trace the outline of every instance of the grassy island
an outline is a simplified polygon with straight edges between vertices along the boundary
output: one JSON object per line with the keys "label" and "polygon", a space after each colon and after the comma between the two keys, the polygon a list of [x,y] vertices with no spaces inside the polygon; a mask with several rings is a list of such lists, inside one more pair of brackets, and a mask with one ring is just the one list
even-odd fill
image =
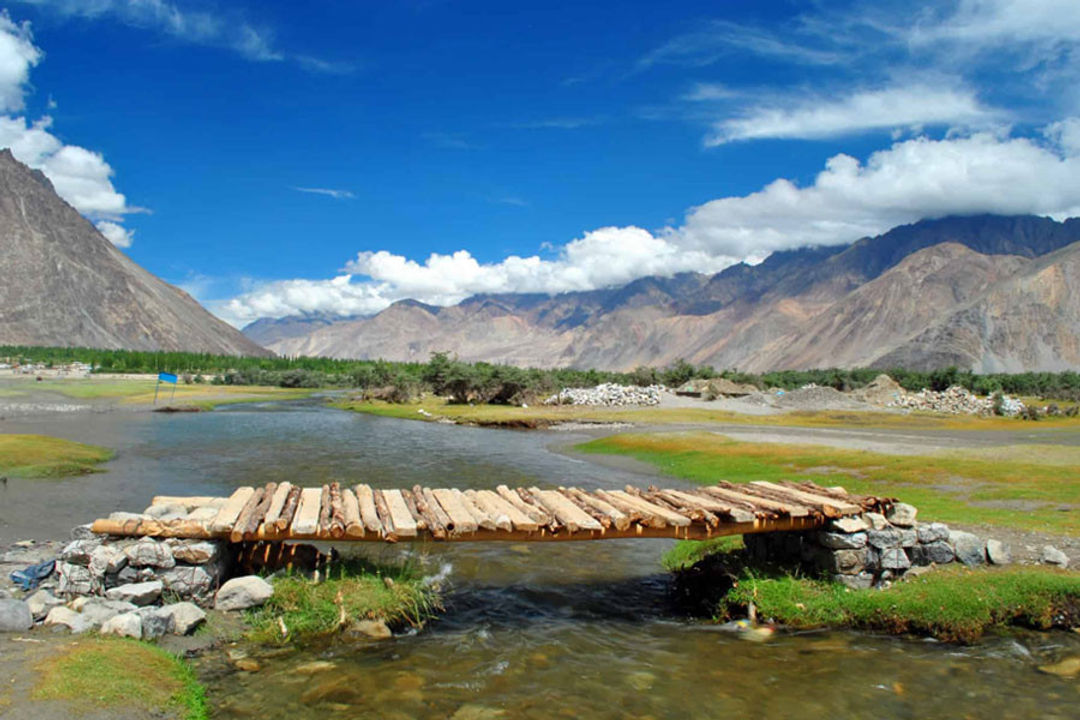
{"label": "grassy island", "polygon": [[87,474],[100,471],[99,465],[112,458],[113,454],[109,449],[48,436],[31,434],[0,434],[0,475],[15,477],[40,478],[56,478]]}

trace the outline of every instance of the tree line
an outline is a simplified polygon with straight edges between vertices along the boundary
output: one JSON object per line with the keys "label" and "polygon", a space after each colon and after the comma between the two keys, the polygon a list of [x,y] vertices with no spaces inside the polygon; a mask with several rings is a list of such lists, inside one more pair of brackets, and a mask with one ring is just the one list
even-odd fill
{"label": "tree line", "polygon": [[526,368],[481,362],[465,363],[445,353],[433,353],[427,362],[396,362],[381,360],[349,360],[315,357],[246,357],[180,352],[163,352],[27,346],[0,346],[0,361],[12,364],[42,364],[50,368],[80,362],[90,365],[94,373],[148,373],[169,372],[183,376],[185,382],[205,382],[235,385],[266,385],[296,388],[343,388],[378,389],[386,399],[401,401],[429,391],[462,402],[518,403],[568,387],[590,387],[607,382],[644,386],[660,384],[675,388],[695,379],[724,378],[763,389],[776,388],[788,390],[812,384],[848,391],[865,386],[881,373],[886,373],[907,390],[943,390],[956,384],[984,396],[999,392],[1055,400],[1080,400],[1080,373],[1072,371],[980,374],[954,367],[925,371],[894,368],[787,370],[756,374],[678,361],[666,367],[641,367],[629,372],[560,368],[552,369]]}

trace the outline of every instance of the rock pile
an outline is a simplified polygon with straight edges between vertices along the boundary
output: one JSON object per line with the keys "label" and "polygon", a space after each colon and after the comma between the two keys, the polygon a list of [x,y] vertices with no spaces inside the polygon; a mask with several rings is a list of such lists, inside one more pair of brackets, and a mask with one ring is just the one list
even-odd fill
{"label": "rock pile", "polygon": [[591,388],[565,388],[545,400],[544,405],[624,406],[654,406],[660,404],[662,393],[667,389],[661,385],[654,385],[646,387],[628,386],[611,383],[604,383]]}
{"label": "rock pile", "polygon": [[953,386],[941,392],[924,389],[916,393],[903,392],[886,405],[890,407],[956,414],[988,415],[997,414],[1013,417],[1024,412],[1025,406],[1022,402],[1006,395],[1001,397],[998,409],[995,409],[995,400],[991,397],[980,397],[960,386]]}
{"label": "rock pile", "polygon": [[75,633],[90,631],[146,639],[156,638],[169,633],[185,636],[206,620],[206,609],[237,610],[261,605],[274,593],[271,584],[255,575],[228,579],[229,562],[224,541],[105,537],[92,534],[86,525],[73,530],[73,539],[57,553],[54,572],[42,581],[37,589],[20,600],[5,600],[18,606],[0,608],[0,620],[15,627],[29,617],[32,624],[65,627]]}
{"label": "rock pile", "polygon": [[999,565],[1011,563],[1010,550],[1002,543],[992,539],[984,541],[971,533],[952,529],[941,523],[916,522],[916,508],[898,502],[888,514],[866,513],[859,517],[848,517],[832,521],[829,527],[821,531],[773,533],[744,536],[747,551],[757,560],[799,566],[830,575],[834,580],[856,590],[884,585],[903,576],[916,568],[959,562],[971,566],[987,563]]}

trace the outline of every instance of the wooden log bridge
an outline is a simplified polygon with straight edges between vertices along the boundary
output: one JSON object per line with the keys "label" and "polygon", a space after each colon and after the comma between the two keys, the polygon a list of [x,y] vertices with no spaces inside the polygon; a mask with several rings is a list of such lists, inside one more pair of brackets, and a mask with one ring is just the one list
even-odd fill
{"label": "wooden log bridge", "polygon": [[449,489],[439,488],[381,489],[362,484],[347,488],[336,482],[318,487],[301,488],[287,482],[259,487],[241,487],[228,497],[155,497],[145,514],[118,513],[92,523],[94,533],[124,536],[226,539],[232,542],[298,540],[357,541],[566,541],[629,538],[704,539],[728,535],[811,529],[823,526],[829,520],[871,511],[884,512],[893,500],[853,495],[838,487],[823,487],[810,483],[756,481],[744,484],[721,483],[690,489],[637,488],[584,490],[571,487],[541,488]]}

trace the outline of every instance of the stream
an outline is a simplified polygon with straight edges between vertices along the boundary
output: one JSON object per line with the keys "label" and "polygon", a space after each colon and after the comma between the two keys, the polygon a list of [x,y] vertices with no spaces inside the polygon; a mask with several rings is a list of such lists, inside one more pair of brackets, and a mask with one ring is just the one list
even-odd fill
{"label": "stream", "polygon": [[[1080,682],[1039,673],[1035,666],[1080,653],[1080,634],[1009,632],[968,647],[851,632],[778,633],[770,643],[751,643],[707,623],[675,617],[668,601],[668,578],[659,563],[671,540],[623,540],[592,543],[357,545],[355,551],[384,562],[410,557],[428,574],[445,578],[447,612],[424,629],[374,644],[334,642],[296,651],[259,654],[260,672],[204,671],[214,717],[304,720],[308,718],[681,718],[743,717],[926,718],[1077,718],[1080,701]],[[71,527],[118,510],[142,510],[156,494],[225,495],[237,486],[286,481],[311,486],[334,480],[388,487],[424,485],[487,488],[499,485],[574,485],[585,488],[648,484],[652,477],[554,452],[547,446],[569,439],[563,434],[470,428],[350,414],[309,401],[231,406],[209,413],[164,415],[139,412],[67,413],[0,421],[0,432],[38,432],[111,447],[118,453],[103,473],[65,480],[33,481],[10,479],[0,485],[0,542],[65,537]]]}

